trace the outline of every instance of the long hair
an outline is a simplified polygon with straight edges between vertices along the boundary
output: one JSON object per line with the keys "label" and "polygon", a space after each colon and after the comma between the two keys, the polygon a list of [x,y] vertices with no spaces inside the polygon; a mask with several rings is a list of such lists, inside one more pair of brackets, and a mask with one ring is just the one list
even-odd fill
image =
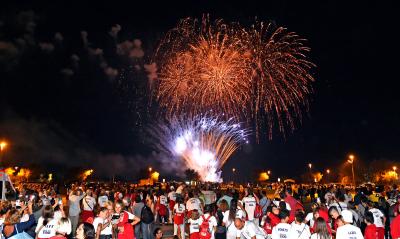
{"label": "long hair", "polygon": [[50,220],[52,220],[54,217],[54,211],[52,206],[50,205],[46,205],[43,210],[42,213],[43,221],[43,225],[46,226]]}
{"label": "long hair", "polygon": [[322,217],[318,217],[316,221],[315,222],[315,233],[317,233],[318,237],[318,238],[323,239],[330,239],[330,235],[328,229],[327,230],[327,225],[325,221]]}
{"label": "long hair", "polygon": [[230,203],[229,214],[229,220],[233,222],[234,222],[236,214],[237,206],[237,201],[236,199],[232,199]]}
{"label": "long hair", "polygon": [[93,225],[89,223],[85,222],[83,223],[81,224],[83,224],[84,238],[87,239],[95,239],[95,230]]}

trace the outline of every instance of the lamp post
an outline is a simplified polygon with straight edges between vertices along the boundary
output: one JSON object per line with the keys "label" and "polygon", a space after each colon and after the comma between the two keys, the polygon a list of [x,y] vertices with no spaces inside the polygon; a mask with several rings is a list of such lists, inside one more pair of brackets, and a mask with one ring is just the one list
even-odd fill
{"label": "lamp post", "polygon": [[232,168],[232,181],[234,185],[235,180],[235,176],[236,168]]}
{"label": "lamp post", "polygon": [[351,154],[347,157],[350,159],[346,160],[352,165],[352,171],[353,183],[355,189],[356,187],[355,179],[354,168],[354,162],[355,156],[352,154]]}
{"label": "lamp post", "polygon": [[312,183],[312,175],[313,177],[312,172],[312,164],[310,163],[308,164],[310,176],[310,180]]}
{"label": "lamp post", "polygon": [[327,182],[329,182],[330,169],[328,169],[326,170],[327,176]]}

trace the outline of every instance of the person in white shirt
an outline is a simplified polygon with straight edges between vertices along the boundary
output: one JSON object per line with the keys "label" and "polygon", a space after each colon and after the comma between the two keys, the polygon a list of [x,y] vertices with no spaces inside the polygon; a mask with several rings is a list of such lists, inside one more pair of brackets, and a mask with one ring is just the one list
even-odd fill
{"label": "person in white shirt", "polygon": [[217,199],[216,193],[213,191],[208,189],[208,186],[206,189],[201,191],[201,193],[202,193],[204,197],[204,202],[205,200],[204,204],[206,205],[209,205],[215,203]]}
{"label": "person in white shirt", "polygon": [[212,213],[213,209],[212,205],[206,205],[204,208],[204,215],[201,216],[202,220],[202,222],[206,220],[208,220],[209,226],[209,230],[211,233],[211,238],[209,239],[215,239],[215,233],[217,225],[218,225],[217,220],[211,213]]}
{"label": "person in white shirt", "polygon": [[305,215],[303,211],[297,211],[295,214],[295,221],[293,221],[291,225],[290,236],[291,239],[309,239],[311,236],[310,229],[308,225],[304,223],[305,219]]}
{"label": "person in white shirt", "polygon": [[237,231],[236,232],[236,239],[265,239],[267,235],[266,234],[263,230],[251,221],[246,221],[245,216],[246,218],[246,214],[242,210],[238,210],[235,217],[234,225]]}
{"label": "person in white shirt", "polygon": [[181,234],[181,238],[185,238],[185,223],[184,225],[185,217],[185,210],[186,210],[185,206],[181,197],[180,196],[177,200],[175,205],[174,206],[173,214],[174,216],[174,236],[177,236],[178,228],[179,228]]}
{"label": "person in white shirt", "polygon": [[168,212],[169,214],[168,205],[168,199],[164,194],[160,192],[159,195],[159,206],[158,211],[159,221],[160,219],[162,224],[163,224],[167,222],[168,218]]}
{"label": "person in white shirt", "polygon": [[347,210],[343,210],[341,213],[343,220],[345,223],[345,225],[338,227],[336,234],[336,238],[339,239],[364,239],[363,235],[361,232],[360,228],[357,227],[352,225],[353,221],[353,215],[351,211]]}
{"label": "person in white shirt", "polygon": [[347,210],[348,208],[348,207],[347,203],[343,202],[345,201],[345,197],[343,193],[339,190],[338,190],[335,195],[335,197],[333,203],[330,204],[329,207],[335,206],[340,214],[342,210]]}
{"label": "person in white shirt", "polygon": [[305,222],[306,223],[310,222],[310,227],[313,228],[314,224],[314,211],[317,210],[318,210],[319,206],[317,203],[313,203],[311,206],[311,212],[310,212],[306,215]]}
{"label": "person in white shirt", "polygon": [[98,198],[98,204],[100,207],[104,207],[108,206],[106,204],[108,201],[108,196],[107,196],[105,191],[103,190],[101,190],[101,191]]}
{"label": "person in white shirt", "polygon": [[97,217],[94,219],[93,224],[96,234],[96,238],[103,239],[111,239],[112,237],[111,215],[106,207],[102,207],[99,211]]}
{"label": "person in white shirt", "polygon": [[69,195],[69,217],[71,221],[72,227],[72,236],[74,237],[75,235],[79,220],[80,208],[80,202],[86,195],[85,193],[81,194],[83,193],[79,190],[72,190],[70,194]]}
{"label": "person in white shirt", "polygon": [[52,237],[56,235],[56,231],[58,224],[58,220],[54,218],[54,211],[51,205],[45,205],[43,211],[42,210],[42,215],[38,220],[38,222],[35,231],[36,234],[38,239],[44,239]]}
{"label": "person in white shirt", "polygon": [[94,197],[92,196],[92,192],[91,190],[87,190],[86,195],[83,199],[82,201],[83,207],[83,211],[81,215],[81,218],[83,222],[85,222],[89,219],[87,218],[94,218],[94,214],[93,212],[96,205],[96,201]]}
{"label": "person in white shirt", "polygon": [[274,239],[288,238],[290,237],[291,229],[291,225],[287,223],[289,220],[290,212],[286,209],[282,209],[284,210],[280,210],[279,215],[281,222],[278,224],[272,229],[272,233],[271,238]]}
{"label": "person in white shirt", "polygon": [[222,214],[224,214],[223,223],[227,230],[227,233],[226,238],[229,239],[236,239],[237,233],[237,229],[234,224],[238,207],[238,203],[236,199],[232,199],[231,201],[229,210],[228,210]]}
{"label": "person in white shirt", "polygon": [[175,193],[174,188],[172,185],[170,188],[171,191],[168,193],[169,205],[168,210],[169,208],[169,222],[172,222],[172,218],[174,206],[176,201],[176,191]]}
{"label": "person in white shirt", "polygon": [[374,223],[376,227],[378,235],[378,238],[384,238],[385,232],[385,228],[386,218],[382,212],[382,211],[376,208],[373,202],[369,202],[369,204],[368,204],[370,209],[369,210],[373,215],[374,219]]}
{"label": "person in white shirt", "polygon": [[191,217],[188,221],[189,225],[189,238],[192,239],[197,239],[199,238],[200,226],[202,223],[202,219],[200,216],[199,212],[195,209],[196,210],[192,210]]}
{"label": "person in white shirt", "polygon": [[[248,220],[251,221],[255,220],[254,219],[254,213],[258,199],[253,195],[252,189],[248,188],[245,191],[246,196],[244,197],[243,197],[242,201],[245,209],[248,216]],[[254,222],[257,224],[259,223]]]}
{"label": "person in white shirt", "polygon": [[202,205],[200,199],[196,197],[193,196],[195,195],[191,192],[189,192],[189,198],[186,203],[186,208],[188,211],[188,215],[190,218],[190,215],[193,210],[197,210],[200,214],[201,216],[202,214]]}

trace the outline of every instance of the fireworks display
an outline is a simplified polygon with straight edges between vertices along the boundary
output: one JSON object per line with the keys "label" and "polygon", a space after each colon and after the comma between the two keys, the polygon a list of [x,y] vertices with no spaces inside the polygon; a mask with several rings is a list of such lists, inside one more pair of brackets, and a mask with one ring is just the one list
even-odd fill
{"label": "fireworks display", "polygon": [[248,130],[241,128],[241,124],[235,123],[232,118],[226,121],[221,121],[216,117],[205,117],[174,118],[165,123],[161,123],[149,130],[153,142],[159,142],[158,146],[159,150],[170,156],[177,158],[182,158],[186,167],[194,170],[199,174],[202,181],[215,182],[221,182],[221,177],[220,172],[221,168],[224,164],[242,143],[248,143],[247,138]]}
{"label": "fireworks display", "polygon": [[195,115],[212,110],[218,114],[224,113],[227,118],[233,117],[237,120],[243,120],[255,126],[257,138],[262,128],[267,128],[271,138],[273,126],[277,124],[280,131],[284,132],[287,125],[293,130],[295,126],[295,119],[301,120],[303,108],[308,109],[308,95],[311,91],[311,83],[314,79],[308,72],[314,65],[306,59],[305,53],[310,50],[303,44],[305,40],[281,27],[277,28],[261,22],[257,22],[250,27],[246,28],[237,23],[226,24],[222,20],[210,21],[208,17],[203,17],[202,21],[190,18],[182,20],[176,27],[169,31],[161,42],[155,55],[155,60],[160,68],[156,93],[156,98],[163,109],[168,118],[184,114]]}

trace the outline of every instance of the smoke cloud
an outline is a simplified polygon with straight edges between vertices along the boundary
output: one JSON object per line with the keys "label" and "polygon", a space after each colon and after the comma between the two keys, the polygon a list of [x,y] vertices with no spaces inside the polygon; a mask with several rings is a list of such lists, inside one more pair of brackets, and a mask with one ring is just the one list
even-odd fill
{"label": "smoke cloud", "polygon": [[65,171],[69,168],[91,168],[95,170],[95,176],[102,178],[109,178],[113,176],[122,177],[128,179],[137,179],[139,171],[148,165],[152,165],[157,166],[157,170],[163,175],[169,174],[182,175],[182,169],[180,163],[160,154],[154,152],[147,156],[139,155],[106,154],[102,153],[83,140],[72,134],[61,125],[53,120],[41,120],[33,118],[27,119],[19,116],[11,112],[8,112],[1,116],[0,125],[0,129],[1,135],[7,139],[10,145],[4,158],[5,166],[25,166],[38,165],[44,170],[59,172]]}

